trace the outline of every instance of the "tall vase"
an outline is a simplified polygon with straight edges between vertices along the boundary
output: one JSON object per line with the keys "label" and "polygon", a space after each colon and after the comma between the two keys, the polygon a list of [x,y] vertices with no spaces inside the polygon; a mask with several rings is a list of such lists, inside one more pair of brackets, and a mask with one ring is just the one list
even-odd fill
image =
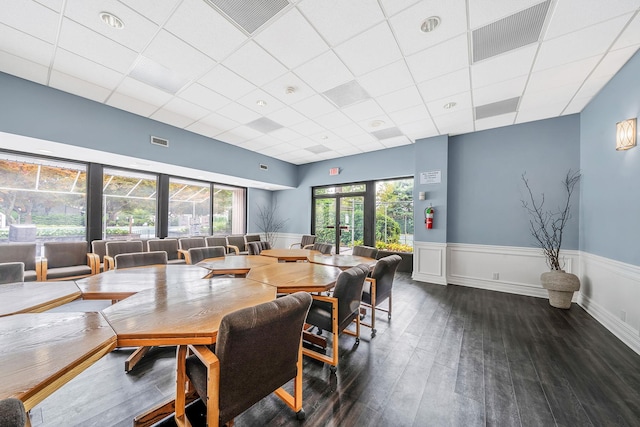
{"label": "tall vase", "polygon": [[551,306],[563,309],[569,309],[571,306],[571,302],[574,292],[580,289],[580,282],[578,277],[572,273],[568,273],[563,270],[554,270],[540,274],[541,285],[548,290],[549,296],[549,302]]}

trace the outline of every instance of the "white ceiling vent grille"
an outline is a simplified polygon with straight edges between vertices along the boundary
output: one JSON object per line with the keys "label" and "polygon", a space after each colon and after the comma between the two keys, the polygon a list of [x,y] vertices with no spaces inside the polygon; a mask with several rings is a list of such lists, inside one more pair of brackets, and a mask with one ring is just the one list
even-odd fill
{"label": "white ceiling vent grille", "polygon": [[212,6],[225,15],[248,34],[251,35],[258,29],[291,3],[287,0],[244,0],[240,1],[236,0],[203,0],[207,3]]}
{"label": "white ceiling vent grille", "polygon": [[475,107],[475,116],[476,120],[478,120],[499,115],[516,112],[520,97],[517,97],[491,103]]}
{"label": "white ceiling vent grille", "polygon": [[399,128],[395,127],[392,127],[384,129],[378,131],[372,132],[370,133],[374,136],[379,140],[383,140],[395,137],[402,136],[404,136],[402,132]]}
{"label": "white ceiling vent grille", "polygon": [[472,31],[473,49],[473,63],[477,62],[527,45],[538,41],[541,33],[551,0],[547,0],[522,11]]}
{"label": "white ceiling vent grille", "polygon": [[157,145],[160,146],[165,147],[165,148],[169,146],[169,140],[153,136],[151,136],[150,140],[151,144]]}
{"label": "white ceiling vent grille", "polygon": [[370,98],[370,96],[366,91],[357,81],[353,80],[353,81],[346,83],[323,92],[323,95],[326,97],[338,107],[341,108],[364,100]]}
{"label": "white ceiling vent grille", "polygon": [[274,131],[283,127],[284,126],[266,117],[262,117],[246,124],[246,126],[250,127],[254,129],[263,133],[268,133]]}

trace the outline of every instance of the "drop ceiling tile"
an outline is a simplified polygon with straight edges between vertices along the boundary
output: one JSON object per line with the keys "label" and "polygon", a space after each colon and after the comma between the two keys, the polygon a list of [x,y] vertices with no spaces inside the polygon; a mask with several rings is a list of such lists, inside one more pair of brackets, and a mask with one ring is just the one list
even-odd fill
{"label": "drop ceiling tile", "polygon": [[192,123],[193,122],[197,121],[210,113],[210,111],[195,104],[180,98],[174,97],[168,102],[163,106],[163,109],[173,112],[192,119]]}
{"label": "drop ceiling tile", "polygon": [[289,127],[296,132],[306,137],[310,135],[318,133],[325,129],[319,125],[311,120],[305,121]]}
{"label": "drop ceiling tile", "polygon": [[596,78],[605,77],[610,78],[614,76],[635,53],[640,45],[634,45],[607,53],[589,78]]}
{"label": "drop ceiling tile", "polygon": [[[294,73],[314,89],[319,92],[323,92],[345,83],[353,79],[353,75],[336,55],[333,51],[328,51],[316,58],[302,65],[294,70]],[[326,71],[331,69],[331,73]]]}
{"label": "drop ceiling tile", "polygon": [[[236,102],[264,116],[281,109],[286,106],[276,98],[260,89],[256,89],[243,97],[238,99]],[[258,105],[257,101],[265,101],[266,105],[262,106]]]}
{"label": "drop ceiling tile", "polygon": [[545,33],[544,39],[547,40],[581,29],[592,26],[612,18],[635,11],[639,6],[638,0],[617,0],[597,1],[589,2],[589,7],[585,7],[584,0],[565,0],[557,2],[553,11],[553,17]]}
{"label": "drop ceiling tile", "polygon": [[[65,11],[65,17],[129,48],[140,53],[153,37],[159,28],[157,25],[123,4],[116,1],[104,1],[100,2],[80,0],[66,0]],[[120,29],[116,29],[104,23],[100,17],[100,13],[106,10],[119,18],[124,22],[124,27]]]}
{"label": "drop ceiling tile", "polygon": [[257,119],[261,117],[261,115],[235,102],[233,102],[217,110],[216,112],[221,115],[239,123],[245,124]]}
{"label": "drop ceiling tile", "polygon": [[172,95],[164,91],[155,88],[132,78],[126,77],[120,84],[117,89],[117,92],[130,97],[137,98],[146,103],[156,106],[156,108],[163,105],[171,99]]}
{"label": "drop ceiling tile", "polygon": [[49,66],[53,54],[54,48],[53,44],[48,43],[42,40],[24,33],[6,25],[0,24],[0,50],[25,59],[38,64]]}
{"label": "drop ceiling tile", "polygon": [[437,78],[420,83],[418,87],[426,103],[427,102],[451,96],[463,92],[467,92],[471,89],[470,84],[470,73],[468,68],[462,69]]}
{"label": "drop ceiling tile", "polygon": [[56,50],[56,55],[53,66],[55,70],[66,74],[71,75],[104,88],[112,90],[118,85],[123,78],[123,74],[117,72],[80,56],[79,56],[60,48]]}
{"label": "drop ceiling tile", "polygon": [[280,63],[254,42],[252,41],[244,45],[236,51],[225,60],[225,66],[256,85],[261,86],[286,73],[287,69]]}
{"label": "drop ceiling tile", "polygon": [[389,114],[390,117],[397,126],[401,126],[401,125],[415,122],[429,117],[429,113],[424,105],[419,105]]}
{"label": "drop ceiling tile", "polygon": [[376,0],[353,0],[349,1],[337,0],[325,0],[323,1],[302,1],[298,7],[311,23],[331,46],[334,47],[355,35],[380,22],[385,18]]}
{"label": "drop ceiling tile", "polygon": [[258,35],[254,39],[264,48],[290,69],[292,69],[317,56],[328,50],[328,46],[318,34],[307,22],[297,9],[293,8],[279,18]]}
{"label": "drop ceiling tile", "polygon": [[388,113],[402,110],[411,107],[419,105],[423,105],[423,100],[416,86],[411,86],[388,94],[377,98],[378,104]]}
{"label": "drop ceiling tile", "polygon": [[372,145],[379,144],[379,140],[369,133],[364,132],[358,135],[353,136],[347,139],[351,144],[359,148],[363,149],[365,147]]}
{"label": "drop ceiling tile", "polygon": [[172,13],[176,7],[182,0],[165,0],[161,1],[153,0],[119,0],[119,1],[157,24],[163,24]]}
{"label": "drop ceiling tile", "polygon": [[[317,142],[307,137],[301,137],[289,142],[297,149],[302,149],[318,145]],[[310,154],[309,153],[309,151],[305,150],[303,151],[305,151],[304,155]],[[297,153],[300,150],[296,150]]]}
{"label": "drop ceiling tile", "polygon": [[392,120],[391,118],[386,115],[382,114],[383,115],[374,116],[357,122],[358,125],[363,129],[368,132],[374,133],[380,131],[387,130],[391,128],[395,128],[396,124]]}
{"label": "drop ceiling tile", "polygon": [[564,115],[580,113],[588,104],[593,97],[583,97],[579,98],[575,97],[563,111],[562,114]]}
{"label": "drop ceiling tile", "polygon": [[473,114],[473,109],[461,109],[452,113],[434,117],[434,120],[441,134],[446,134],[453,135],[462,134],[474,131]]}
{"label": "drop ceiling tile", "polygon": [[41,4],[55,11],[56,12],[60,12],[62,8],[63,2],[63,0],[35,0],[36,2]]}
{"label": "drop ceiling tile", "polygon": [[592,98],[608,83],[612,76],[602,77],[598,77],[590,76],[584,83],[575,95],[576,98]]}
{"label": "drop ceiling tile", "polygon": [[396,137],[390,138],[380,141],[386,148],[390,148],[400,146],[406,145],[410,145],[412,142],[410,139],[405,136],[398,136]]}
{"label": "drop ceiling tile", "polygon": [[414,85],[413,79],[406,65],[404,60],[400,60],[393,63],[361,76],[357,80],[360,85],[373,97],[377,97],[383,95]]}
{"label": "drop ceiling tile", "polygon": [[291,151],[295,149],[295,147],[290,144],[286,143],[283,143],[271,146],[259,151],[263,154],[271,156],[277,156],[283,153],[291,152]]}
{"label": "drop ceiling tile", "polygon": [[268,143],[264,142],[261,141],[257,139],[253,139],[241,144],[242,148],[243,148],[254,151],[258,151],[262,149],[266,149],[269,145]]}
{"label": "drop ceiling tile", "polygon": [[522,123],[546,119],[554,117],[558,117],[567,105],[567,102],[562,102],[553,104],[550,103],[542,107],[536,108],[527,108],[525,109],[521,108],[516,118],[516,123]]}
{"label": "drop ceiling tile", "polygon": [[473,90],[473,100],[475,105],[483,105],[520,96],[523,94],[528,79],[527,75],[519,77],[479,88]]}
{"label": "drop ceiling tile", "polygon": [[[316,93],[315,91],[293,73],[290,72],[280,77],[261,87],[262,89],[271,95],[277,98],[281,101],[289,105],[304,99]],[[293,91],[287,91],[290,87]]]}
{"label": "drop ceiling tile", "polygon": [[602,57],[602,55],[592,57],[571,63],[532,73],[529,78],[526,91],[537,92],[554,88],[583,82],[594,69]]}
{"label": "drop ceiling tile", "polygon": [[103,64],[108,67],[121,73],[126,73],[133,63],[137,56],[134,51],[95,32],[70,20],[65,18],[62,25],[58,42],[58,46],[62,48],[75,53],[99,64]]}
{"label": "drop ceiling tile", "polygon": [[166,123],[179,128],[184,128],[196,121],[193,118],[182,115],[166,109],[165,108],[161,108],[150,116],[151,119]]}
{"label": "drop ceiling tile", "polygon": [[336,111],[336,107],[320,95],[314,95],[292,105],[292,107],[299,112],[310,118],[318,117],[331,112]]}
{"label": "drop ceiling tile", "polygon": [[462,35],[433,47],[429,48],[407,57],[407,61],[410,70],[416,82],[420,83],[469,66],[468,44],[466,35]]}
{"label": "drop ceiling tile", "polygon": [[493,22],[542,2],[542,0],[475,0],[469,3],[469,10],[470,28],[475,29]]}
{"label": "drop ceiling tile", "polygon": [[387,16],[392,16],[413,5],[420,0],[382,0],[383,8]]}
{"label": "drop ceiling tile", "polygon": [[144,56],[155,61],[168,69],[189,80],[198,77],[210,68],[216,63],[213,60],[167,31],[161,30],[144,51]]}
{"label": "drop ceiling tile", "polygon": [[239,145],[256,138],[264,135],[260,132],[247,126],[240,126],[233,129],[223,133],[219,134],[216,138],[222,141],[234,144],[235,145]]}
{"label": "drop ceiling tile", "polygon": [[358,149],[359,148],[364,152],[369,152],[381,150],[387,148],[379,141],[375,140],[366,144],[358,145]]}
{"label": "drop ceiling tile", "polygon": [[274,112],[267,115],[267,117],[276,122],[281,124],[286,127],[287,126],[291,126],[303,122],[309,119],[292,108],[286,107]]}
{"label": "drop ceiling tile", "polygon": [[363,150],[357,147],[350,145],[343,145],[343,146],[335,150],[342,156],[346,156],[355,155],[363,153]]}
{"label": "drop ceiling tile", "polygon": [[625,15],[620,17],[550,40],[545,41],[541,46],[534,67],[533,71],[539,71],[593,56],[605,53],[608,48],[613,42],[624,24],[629,19],[630,15]]}
{"label": "drop ceiling tile", "polygon": [[220,64],[198,80],[199,83],[208,88],[233,100],[236,100],[250,92],[256,88],[256,86]]}
{"label": "drop ceiling tile", "polygon": [[[437,117],[444,115],[451,116],[457,112],[473,108],[472,107],[471,96],[471,92],[464,92],[434,101],[428,102],[426,105],[434,120]],[[447,104],[453,102],[457,104],[452,108],[448,109],[444,107]]]}
{"label": "drop ceiling tile", "polygon": [[198,134],[208,137],[213,138],[220,134],[221,130],[213,126],[208,125],[201,121],[193,123],[187,127],[185,129]]}
{"label": "drop ceiling tile", "polygon": [[198,83],[194,83],[179,93],[179,97],[187,101],[191,102],[211,111],[214,111],[232,102],[227,98],[208,88]]}
{"label": "drop ceiling tile", "polygon": [[43,66],[8,53],[0,51],[0,71],[41,84],[46,85],[48,76],[48,67]]}
{"label": "drop ceiling tile", "polygon": [[332,132],[334,132],[337,136],[348,140],[352,137],[359,135],[361,135],[365,133],[363,129],[358,125],[354,123],[351,123],[346,125],[334,128],[332,128]]}
{"label": "drop ceiling tile", "polygon": [[355,76],[360,76],[374,70],[401,59],[402,55],[397,45],[389,27],[386,21],[337,46],[334,50]]}
{"label": "drop ceiling tile", "polygon": [[55,43],[58,28],[59,14],[48,8],[42,5],[32,1],[11,0],[2,2],[1,22],[13,28],[38,38],[49,43]]}
{"label": "drop ceiling tile", "polygon": [[[428,48],[467,32],[466,8],[465,1],[422,1],[392,17],[389,21],[401,49],[404,55],[410,55],[424,49]],[[421,32],[420,28],[425,19],[431,16],[437,16],[441,19],[441,23],[435,31],[428,33]]]}
{"label": "drop ceiling tile", "polygon": [[210,6],[202,0],[184,0],[165,25],[164,28],[210,57],[218,61],[227,56],[247,40],[246,36],[235,26]]}
{"label": "drop ceiling tile", "polygon": [[343,113],[345,114],[353,120],[358,122],[377,116],[384,115],[384,111],[380,107],[374,100],[370,99],[359,103],[342,109]]}
{"label": "drop ceiling tile", "polygon": [[207,116],[201,119],[200,122],[218,129],[220,129],[220,133],[234,128],[239,126],[241,124],[236,121],[216,113],[212,113]]}
{"label": "drop ceiling tile", "polygon": [[405,135],[414,141],[420,139],[437,135],[438,132],[431,118],[424,118],[426,119],[419,120],[415,122],[404,124],[398,126]]}
{"label": "drop ceiling tile", "polygon": [[516,117],[516,112],[497,116],[485,118],[480,120],[476,120],[475,125],[475,130],[478,131],[506,126],[513,125]]}
{"label": "drop ceiling tile", "polygon": [[[572,84],[534,92],[527,90],[521,100],[519,107],[519,111],[524,111],[534,109],[542,108],[546,105],[551,105],[564,103],[565,107],[569,103],[580,87],[581,82]],[[558,114],[550,114],[550,117]]]}
{"label": "drop ceiling tile", "polygon": [[532,45],[517,50],[476,63],[471,66],[471,74],[474,89],[513,79],[517,77],[524,76],[530,72],[537,50],[537,45]]}
{"label": "drop ceiling tile", "polygon": [[614,50],[640,44],[640,14],[638,14],[629,25],[616,41],[612,48]]}
{"label": "drop ceiling tile", "polygon": [[289,142],[293,141],[302,137],[300,134],[286,127],[284,127],[271,132],[269,135],[281,141],[285,142]]}
{"label": "drop ceiling tile", "polygon": [[341,112],[336,110],[326,114],[322,115],[314,118],[314,121],[323,126],[330,129],[342,126],[348,124],[352,123],[352,120]]}
{"label": "drop ceiling tile", "polygon": [[119,92],[113,92],[107,101],[106,104],[116,108],[130,112],[144,117],[148,117],[159,108],[158,107],[147,103]]}
{"label": "drop ceiling tile", "polygon": [[89,99],[102,103],[107,99],[111,92],[111,90],[72,76],[53,70],[51,73],[49,85],[51,87]]}

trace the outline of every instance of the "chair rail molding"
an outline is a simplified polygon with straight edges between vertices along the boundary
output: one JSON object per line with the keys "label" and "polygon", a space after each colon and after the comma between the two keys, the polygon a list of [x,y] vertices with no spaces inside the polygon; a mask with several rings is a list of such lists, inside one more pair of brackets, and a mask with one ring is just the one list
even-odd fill
{"label": "chair rail molding", "polygon": [[413,273],[412,278],[418,281],[426,282],[443,285],[447,285],[447,243],[422,242],[414,241]]}

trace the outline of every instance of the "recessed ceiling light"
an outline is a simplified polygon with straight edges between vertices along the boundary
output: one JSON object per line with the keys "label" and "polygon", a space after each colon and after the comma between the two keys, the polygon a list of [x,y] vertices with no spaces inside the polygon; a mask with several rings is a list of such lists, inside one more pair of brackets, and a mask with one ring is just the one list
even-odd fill
{"label": "recessed ceiling light", "polygon": [[292,86],[288,86],[286,89],[285,93],[289,95],[294,93],[296,92],[296,88]]}
{"label": "recessed ceiling light", "polygon": [[428,33],[433,31],[440,25],[441,21],[440,17],[436,16],[431,16],[424,20],[420,26],[420,30],[425,33]]}
{"label": "recessed ceiling light", "polygon": [[371,122],[370,126],[376,128],[374,127],[378,127],[386,123],[382,120],[375,120]]}
{"label": "recessed ceiling light", "polygon": [[329,139],[328,138],[328,136],[326,135],[322,135],[320,138],[320,139],[325,140]]}
{"label": "recessed ceiling light", "polygon": [[261,107],[265,107],[267,104],[268,103],[264,100],[258,100],[257,99],[256,104]]}
{"label": "recessed ceiling light", "polygon": [[102,21],[106,24],[113,28],[117,29],[121,29],[125,27],[123,21],[116,16],[108,12],[101,12],[99,15]]}
{"label": "recessed ceiling light", "polygon": [[443,107],[445,109],[450,109],[454,108],[457,104],[456,102],[448,102],[450,103],[446,103]]}

